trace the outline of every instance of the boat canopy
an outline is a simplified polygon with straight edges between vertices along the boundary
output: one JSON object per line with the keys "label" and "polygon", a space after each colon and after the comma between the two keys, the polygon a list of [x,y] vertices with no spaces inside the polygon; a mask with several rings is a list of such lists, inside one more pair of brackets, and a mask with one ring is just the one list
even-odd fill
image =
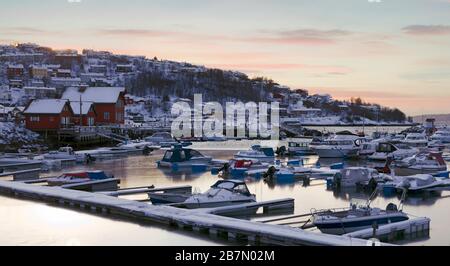
{"label": "boat canopy", "polygon": [[81,178],[93,180],[99,180],[108,179],[109,177],[102,171],[92,171],[90,172],[80,172],[66,173],[62,175],[62,177]]}
{"label": "boat canopy", "polygon": [[210,188],[217,189],[224,189],[229,191],[236,192],[242,194],[246,196],[251,196],[251,194],[245,182],[237,180],[221,180],[217,182]]}
{"label": "boat canopy", "polygon": [[201,153],[195,150],[183,148],[177,145],[174,145],[176,146],[172,149],[166,152],[162,161],[166,162],[175,163],[183,162],[188,161],[192,158],[195,157],[204,157]]}
{"label": "boat canopy", "polygon": [[260,145],[253,145],[252,148],[252,150],[256,151],[260,151],[263,152],[266,156],[271,157],[275,156],[275,154],[274,150],[270,147],[263,147]]}

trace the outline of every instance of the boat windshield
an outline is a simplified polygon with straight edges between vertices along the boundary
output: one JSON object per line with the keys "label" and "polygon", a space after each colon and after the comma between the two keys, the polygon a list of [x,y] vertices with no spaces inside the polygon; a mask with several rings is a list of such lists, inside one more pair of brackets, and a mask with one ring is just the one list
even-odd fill
{"label": "boat windshield", "polygon": [[367,200],[365,199],[352,198],[350,202],[350,206],[353,208],[366,208],[368,207]]}
{"label": "boat windshield", "polygon": [[201,153],[195,150],[191,150],[190,153],[191,157],[204,157]]}
{"label": "boat windshield", "polygon": [[165,154],[164,158],[162,158],[166,161],[169,161],[172,157],[173,156],[173,152],[171,151],[167,151]]}

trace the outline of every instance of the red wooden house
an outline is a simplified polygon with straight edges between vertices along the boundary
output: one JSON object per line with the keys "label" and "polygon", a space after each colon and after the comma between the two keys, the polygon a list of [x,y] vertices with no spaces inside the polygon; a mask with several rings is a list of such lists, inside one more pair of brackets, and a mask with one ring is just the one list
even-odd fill
{"label": "red wooden house", "polygon": [[68,101],[67,100],[51,99],[44,99],[40,100],[35,100],[30,103],[26,108],[24,112],[26,128],[35,131],[54,131],[71,126],[72,123],[73,111]]}
{"label": "red wooden house", "polygon": [[[72,122],[73,124],[79,126],[81,123],[81,126],[95,126],[96,122],[96,117],[97,115],[94,106],[94,104],[90,102],[83,102],[82,101],[81,106],[79,102],[75,103],[76,102],[71,102],[70,105],[74,113],[74,114],[72,118]],[[80,120],[80,114],[82,118],[82,123]]]}
{"label": "red wooden house", "polygon": [[92,103],[95,115],[95,125],[123,125],[125,121],[125,88],[121,87],[90,87],[83,90],[78,89],[80,88],[69,88],[63,93],[62,99],[70,100],[71,104],[88,103]]}

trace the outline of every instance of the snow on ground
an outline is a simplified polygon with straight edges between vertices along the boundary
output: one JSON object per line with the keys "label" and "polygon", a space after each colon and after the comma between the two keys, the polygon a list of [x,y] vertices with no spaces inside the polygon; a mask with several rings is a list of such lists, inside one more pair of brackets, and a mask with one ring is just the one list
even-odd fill
{"label": "snow on ground", "polygon": [[19,126],[14,123],[10,122],[0,122],[0,145],[23,144],[30,144],[36,142],[40,136],[38,134],[26,129],[22,126]]}

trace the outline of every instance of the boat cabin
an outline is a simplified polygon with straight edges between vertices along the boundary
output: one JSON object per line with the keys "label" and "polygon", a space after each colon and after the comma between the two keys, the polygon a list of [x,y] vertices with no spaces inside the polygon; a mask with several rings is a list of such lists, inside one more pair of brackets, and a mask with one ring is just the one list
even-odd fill
{"label": "boat cabin", "polygon": [[224,189],[229,191],[235,193],[241,194],[247,196],[251,196],[251,194],[245,182],[244,181],[236,180],[221,180],[217,182],[210,188],[214,189]]}
{"label": "boat cabin", "polygon": [[390,143],[379,143],[377,148],[376,151],[376,152],[381,153],[391,153],[397,151],[395,150],[399,150],[392,144]]}
{"label": "boat cabin", "polygon": [[274,152],[273,148],[269,147],[264,147],[260,145],[254,145],[253,147],[252,145],[252,150],[257,151],[263,152],[265,156],[269,157],[273,157],[275,156],[275,152]]}
{"label": "boat cabin", "polygon": [[176,163],[188,161],[192,159],[193,158],[202,158],[206,157],[199,152],[195,150],[183,148],[182,147],[181,145],[175,145],[174,148],[166,152],[162,160],[163,162]]}
{"label": "boat cabin", "polygon": [[289,148],[296,148],[309,149],[309,143],[305,142],[289,142]]}

